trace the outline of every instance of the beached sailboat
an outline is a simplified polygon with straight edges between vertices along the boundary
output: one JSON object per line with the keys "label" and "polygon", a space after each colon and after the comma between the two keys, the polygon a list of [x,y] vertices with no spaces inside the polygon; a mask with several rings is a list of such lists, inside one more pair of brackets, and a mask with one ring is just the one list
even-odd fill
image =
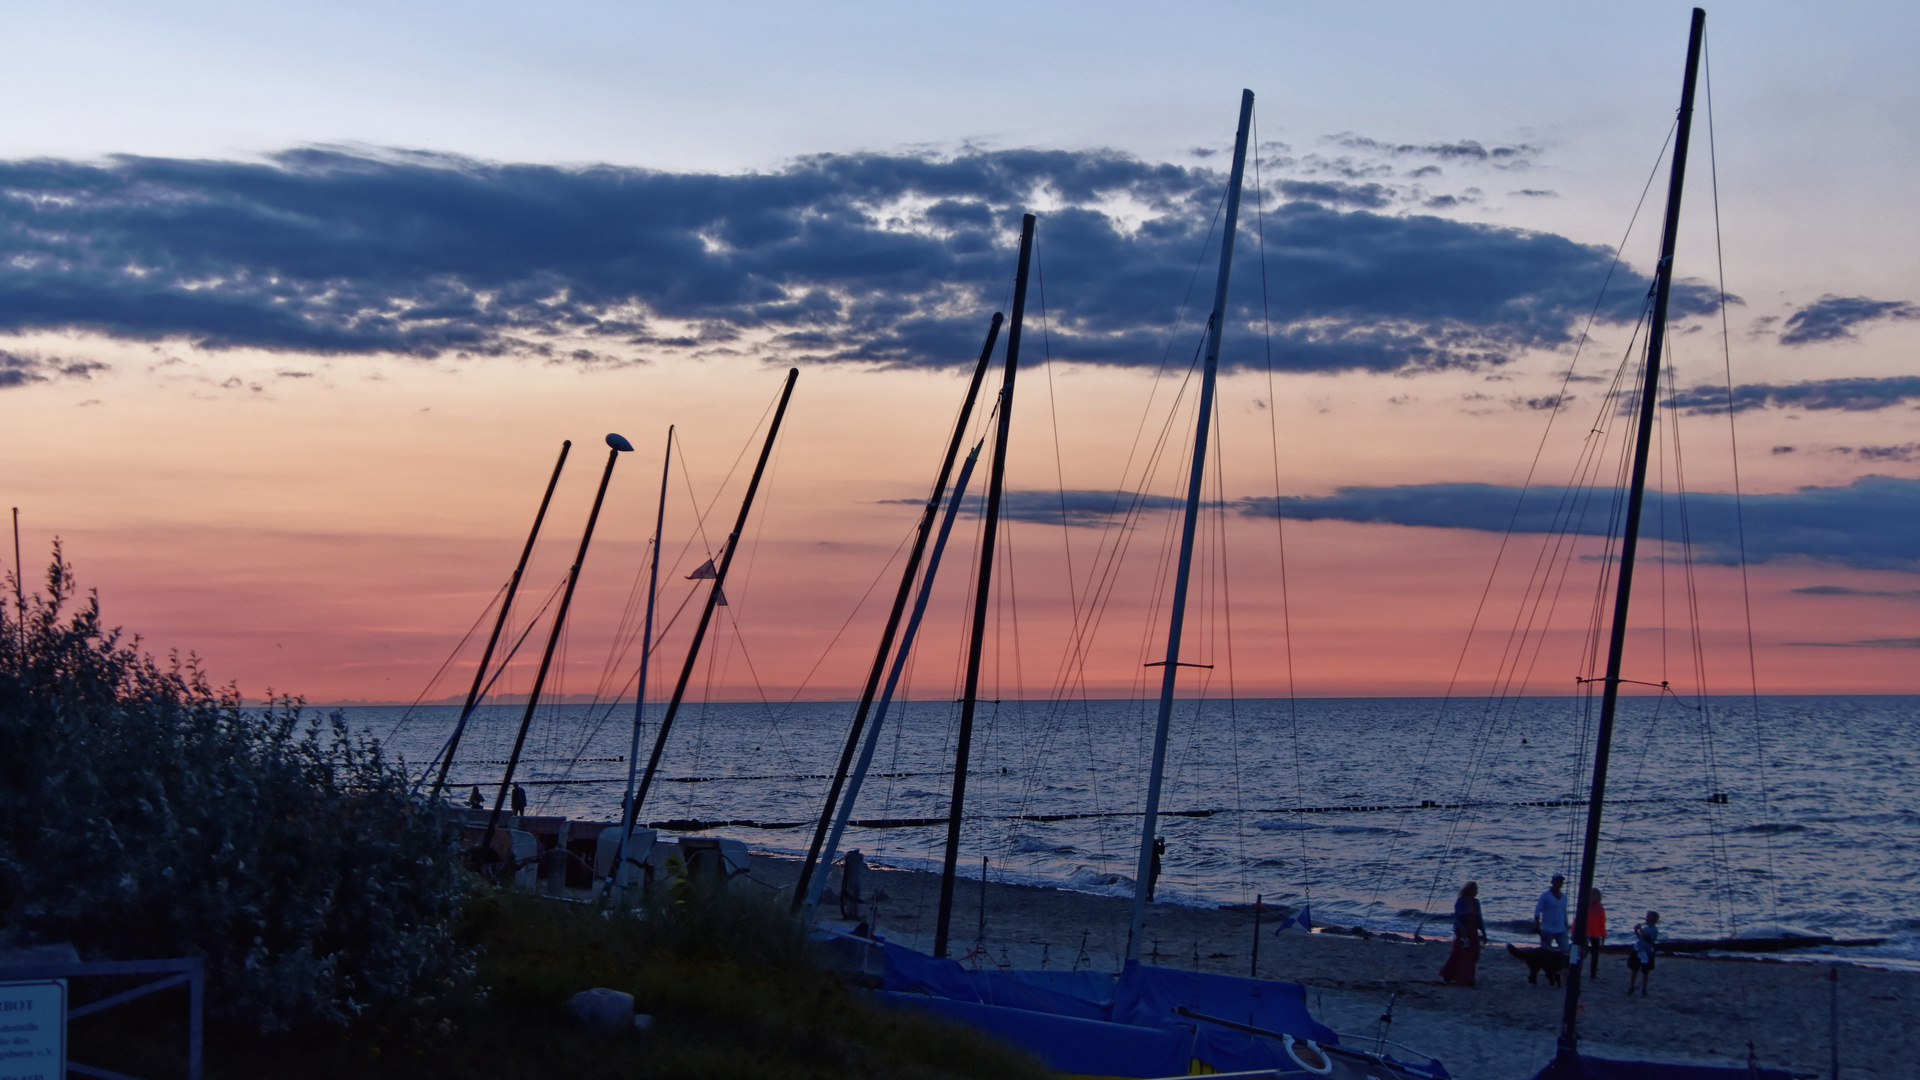
{"label": "beached sailboat", "polygon": [[[1239,208],[1255,97],[1243,90],[1226,204],[1221,255],[1204,347],[1202,381],[1142,832],[1129,945],[1122,972],[969,970],[946,956],[970,739],[999,500],[1034,218],[1025,217],[991,477],[984,513],[983,543],[958,740],[934,950],[931,956],[882,940],[824,931],[819,936],[851,972],[864,976],[884,1003],[927,1011],[980,1029],[1030,1051],[1058,1072],[1090,1076],[1156,1077],[1221,1072],[1382,1080],[1439,1080],[1450,1075],[1437,1060],[1400,1061],[1388,1053],[1354,1049],[1308,1012],[1304,985],[1148,966],[1140,961],[1140,948],[1174,692],[1181,663],[1180,654]],[[965,473],[952,498],[957,504]]]}
{"label": "beached sailboat", "polygon": [[[1656,265],[1652,307],[1639,398],[1630,483],[1620,541],[1618,569],[1578,884],[1574,927],[1588,926],[1601,834],[1601,824],[1622,674],[1630,605],[1659,391],[1690,135],[1705,27],[1705,11],[1696,7],[1692,12],[1688,49],[1676,130],[1659,259]],[[1536,1080],[1735,1080],[1788,1080],[1790,1073],[1756,1066],[1725,1068],[1608,1060],[1584,1056],[1579,1052],[1582,964],[1575,962],[1568,969],[1555,1059],[1537,1075]]]}

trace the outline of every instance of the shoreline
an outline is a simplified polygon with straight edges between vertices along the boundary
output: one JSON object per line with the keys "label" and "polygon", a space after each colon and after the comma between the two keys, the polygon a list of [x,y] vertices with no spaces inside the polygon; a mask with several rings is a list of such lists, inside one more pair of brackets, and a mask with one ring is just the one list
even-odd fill
{"label": "shoreline", "polygon": [[[1787,960],[1777,956],[1660,956],[1650,996],[1625,997],[1626,968],[1620,955],[1602,953],[1599,980],[1583,982],[1582,1048],[1593,1056],[1744,1067],[1750,1041],[1760,1065],[1826,1077],[1829,1057],[1830,970],[1839,970],[1840,1044],[1843,1076],[1874,1079],[1910,1076],[1920,1045],[1920,973],[1830,959]],[[1315,1016],[1365,1046],[1382,1034],[1381,1016],[1392,1007],[1389,1039],[1439,1058],[1459,1080],[1527,1080],[1552,1057],[1561,1013],[1561,990],[1527,983],[1527,970],[1496,943],[1483,951],[1477,988],[1447,986],[1437,977],[1449,944],[1397,935],[1275,931],[1277,913],[1261,923],[1258,977],[1304,984]],[[1040,885],[980,880],[977,876],[956,884],[950,953],[971,966],[1118,971],[1130,922],[1131,900]],[[1243,976],[1253,973],[1254,917],[1249,905],[1201,907],[1159,902],[1149,908],[1142,959],[1152,964]],[[868,864],[867,890],[877,935],[922,952],[930,951],[938,900],[938,874],[879,863]],[[755,853],[753,879],[785,893],[797,881],[799,861],[783,855]],[[848,928],[836,915],[837,869],[822,905],[823,923]]]}

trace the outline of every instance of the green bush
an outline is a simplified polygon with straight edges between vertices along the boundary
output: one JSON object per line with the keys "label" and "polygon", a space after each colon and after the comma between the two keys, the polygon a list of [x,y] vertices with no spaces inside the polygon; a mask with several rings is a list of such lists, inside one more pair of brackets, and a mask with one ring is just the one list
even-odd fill
{"label": "green bush", "polygon": [[97,595],[80,596],[56,542],[44,595],[33,594],[21,619],[8,595],[0,632],[0,935],[15,941],[71,941],[90,960],[198,955],[206,960],[211,1014],[267,1032],[310,1022],[343,1025],[366,1009],[418,1000],[454,987],[470,969],[455,933],[462,887],[447,828],[408,800],[408,782],[372,738],[305,712],[297,699],[274,699],[265,709],[244,709],[235,687],[212,688],[193,657],[160,663],[101,622]]}

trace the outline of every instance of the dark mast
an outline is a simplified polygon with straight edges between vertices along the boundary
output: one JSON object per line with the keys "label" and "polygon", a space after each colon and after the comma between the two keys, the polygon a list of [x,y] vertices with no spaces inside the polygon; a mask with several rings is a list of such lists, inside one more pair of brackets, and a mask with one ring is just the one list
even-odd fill
{"label": "dark mast", "polygon": [[1031,213],[1023,215],[1014,293],[983,528],[982,550],[972,620],[967,670],[957,742],[954,773],[933,954],[938,959],[947,955],[972,728],[975,715],[986,618],[991,596],[991,575],[994,559],[1014,390],[1036,219]]}
{"label": "dark mast", "polygon": [[[1595,751],[1593,777],[1576,899],[1576,915],[1569,936],[1584,941],[1597,860],[1604,798],[1628,622],[1628,613],[1642,513],[1673,272],[1673,267],[1705,17],[1704,9],[1693,9],[1659,261],[1655,270],[1654,297],[1639,405],[1634,458],[1621,547],[1621,557]],[[1581,973],[1577,965],[1568,970],[1557,1056],[1563,1059],[1577,1058]]]}
{"label": "dark mast", "polygon": [[488,856],[524,745],[554,655],[589,547],[612,473],[620,453],[633,450],[629,441],[619,434],[607,434],[606,441],[610,450],[576,557],[571,567],[545,650],[532,687],[503,779],[476,857],[483,860]]}
{"label": "dark mast", "polygon": [[699,621],[693,634],[686,658],[663,716],[642,779],[624,814],[622,825],[623,835],[630,834],[653,781],[670,732],[696,664],[700,648],[709,627],[729,569],[736,554],[751,508],[777,437],[798,376],[797,367],[789,372],[734,526],[728,537]]}
{"label": "dark mast", "polygon": [[797,913],[809,902],[809,885],[867,721],[917,575],[987,367],[1003,321],[1002,313],[995,312],[944,458],[923,514],[891,609],[812,840],[792,900],[792,910]]}
{"label": "dark mast", "polygon": [[429,803],[437,800],[445,786],[448,771],[468,720],[480,697],[493,654],[503,630],[525,569],[571,447],[571,440],[565,440],[547,486],[525,545],[510,579],[495,623],[480,660],[473,683],[468,693],[449,741],[429,795]]}

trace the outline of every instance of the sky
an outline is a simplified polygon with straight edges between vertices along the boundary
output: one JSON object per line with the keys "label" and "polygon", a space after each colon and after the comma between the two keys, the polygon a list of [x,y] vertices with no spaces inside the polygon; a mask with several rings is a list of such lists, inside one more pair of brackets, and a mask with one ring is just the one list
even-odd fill
{"label": "sky", "polygon": [[[158,651],[194,652],[216,681],[323,702],[434,699],[464,692],[476,650],[448,659],[508,577],[563,439],[573,443],[513,627],[517,635],[571,563],[613,430],[625,435],[550,693],[631,694],[636,607],[670,424],[678,441],[665,512],[662,663],[677,670],[702,584],[684,576],[720,549],[786,369],[800,376],[695,694],[733,701],[855,695],[990,315],[1008,305],[1020,213],[1038,214],[1037,271],[1016,387],[988,678],[997,696],[1147,693],[1166,620],[1167,570],[1193,424],[1192,359],[1206,302],[1239,90],[1257,93],[1255,163],[1237,245],[1194,605],[1188,692],[1341,696],[1572,692],[1611,571],[1612,487],[1627,426],[1614,385],[1632,351],[1652,266],[1689,8],[1648,2],[1553,10],[1523,4],[871,5],[452,4],[285,6],[96,4],[26,10],[0,42],[0,497],[19,508],[29,587],[56,537],[113,622]],[[1912,245],[1920,14],[1902,4],[1715,6],[1679,245],[1670,358],[1627,677],[1726,693],[1920,693],[1920,252]],[[957,531],[917,655],[914,694],[952,693],[980,521],[971,508]],[[500,685],[526,690],[541,628]]]}

